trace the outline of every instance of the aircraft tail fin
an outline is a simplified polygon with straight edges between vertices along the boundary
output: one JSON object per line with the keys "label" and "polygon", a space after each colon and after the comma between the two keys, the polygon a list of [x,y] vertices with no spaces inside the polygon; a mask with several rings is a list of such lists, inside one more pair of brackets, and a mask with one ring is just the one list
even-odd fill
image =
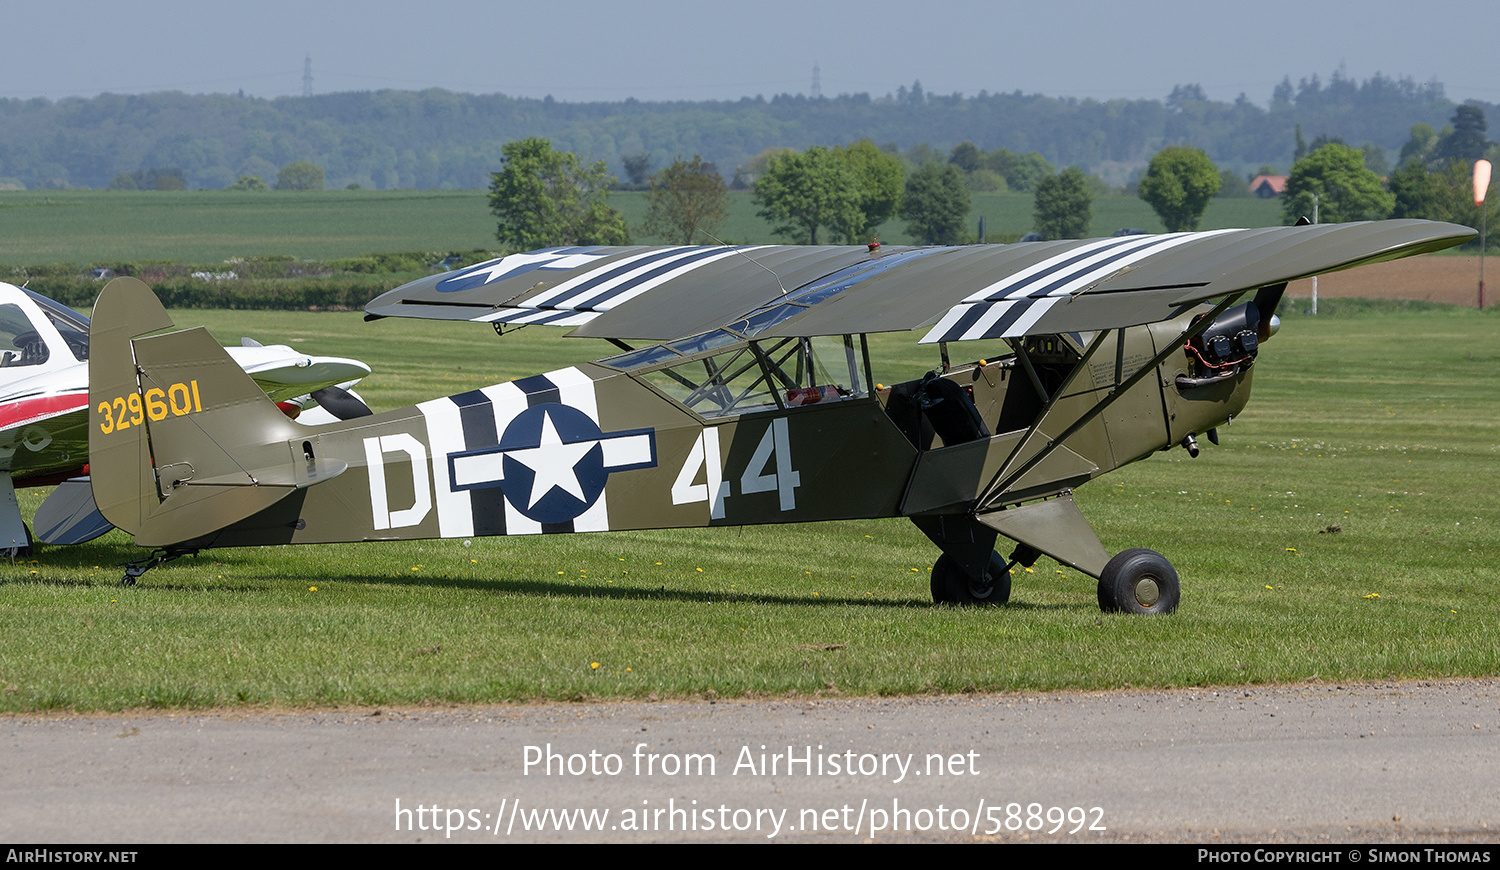
{"label": "aircraft tail fin", "polygon": [[175,325],[147,285],[133,278],[118,278],[107,284],[95,306],[90,339],[90,472],[95,501],[105,519],[134,535],[141,546],[185,545],[269,507],[297,490],[342,473],[345,464],[313,459],[298,448],[300,432],[203,328],[156,334]]}

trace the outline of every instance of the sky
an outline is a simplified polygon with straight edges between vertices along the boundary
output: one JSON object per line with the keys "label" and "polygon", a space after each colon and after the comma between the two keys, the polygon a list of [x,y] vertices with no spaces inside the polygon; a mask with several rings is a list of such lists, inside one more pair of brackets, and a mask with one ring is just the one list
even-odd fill
{"label": "sky", "polygon": [[564,3],[272,0],[235,4],[180,0],[136,0],[128,4],[66,0],[0,0],[0,18],[7,36],[0,62],[0,98],[51,98],[172,90],[270,97],[303,93],[304,62],[310,55],[313,93],[438,87],[453,91],[583,101],[732,99],[812,92],[815,65],[824,96],[864,92],[878,98],[918,79],[928,93],[1021,92],[1079,98],[1163,99],[1176,84],[1199,83],[1210,99],[1232,100],[1242,93],[1263,106],[1283,76],[1328,78],[1336,69],[1359,81],[1378,73],[1443,83],[1449,99],[1500,102],[1500,72],[1485,47],[1469,48],[1474,39],[1493,38],[1500,9],[1492,0],[1362,0],[1207,0],[1004,2],[773,0],[740,3],[569,0]]}

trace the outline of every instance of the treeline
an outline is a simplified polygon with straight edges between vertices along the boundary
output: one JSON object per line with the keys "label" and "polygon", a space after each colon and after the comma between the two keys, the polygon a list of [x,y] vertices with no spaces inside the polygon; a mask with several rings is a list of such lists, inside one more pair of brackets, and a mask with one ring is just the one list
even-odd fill
{"label": "treeline", "polygon": [[1295,130],[1397,150],[1414,124],[1440,128],[1455,108],[1439,84],[1378,76],[1359,82],[1335,72],[1326,84],[1317,76],[1278,85],[1264,109],[1244,95],[1232,102],[1207,100],[1199,85],[1181,85],[1161,100],[1082,100],[1021,93],[929,94],[917,83],[882,97],[859,93],[821,99],[789,95],[733,101],[576,103],[430,90],[359,92],[267,99],[168,92],[133,96],[106,94],[91,99],[0,99],[0,188],[105,188],[121,176],[145,181],[152,168],[172,167],[189,188],[226,188],[245,175],[269,182],[288,164],[308,160],[325,170],[329,187],[482,189],[501,162],[503,143],[537,135],[590,160],[604,160],[615,174],[624,177],[625,157],[646,154],[657,167],[696,153],[728,176],[769,147],[801,149],[867,139],[904,150],[924,143],[943,154],[967,140],[986,152],[1002,148],[1019,155],[1036,153],[1055,166],[1078,166],[1119,186],[1163,147],[1180,143],[1203,148],[1221,168],[1245,174],[1266,163],[1286,169],[1292,161]]}

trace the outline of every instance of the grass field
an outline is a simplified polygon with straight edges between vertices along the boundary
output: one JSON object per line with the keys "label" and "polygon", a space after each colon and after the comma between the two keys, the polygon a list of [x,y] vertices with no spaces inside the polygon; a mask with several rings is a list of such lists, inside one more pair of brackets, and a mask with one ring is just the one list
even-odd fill
{"label": "grass field", "polygon": [[[927,579],[936,551],[908,522],[896,520],[784,527],[215,551],[157,568],[135,589],[119,589],[120,562],[138,555],[118,531],[84,547],[48,549],[29,562],[0,567],[0,711],[481,703],[538,699],[858,695],[1497,675],[1500,581],[1500,393],[1494,389],[1500,357],[1494,314],[1434,306],[1398,314],[1350,304],[1335,317],[1292,317],[1263,349],[1251,405],[1196,461],[1176,449],[1102,478],[1079,491],[1078,500],[1111,551],[1142,545],[1166,553],[1183,577],[1183,605],[1174,616],[1152,619],[1099,614],[1092,579],[1043,559],[1016,579],[1012,604],[993,610],[934,608]],[[226,343],[245,335],[366,359],[377,369],[362,392],[380,410],[604,354],[605,347],[525,331],[500,341],[487,329],[418,322],[360,323],[357,313],[181,312],[179,323],[205,323]],[[908,335],[882,338],[876,357],[913,368],[932,363]],[[44,492],[25,490],[22,510],[34,509]]]}
{"label": "grass field", "polygon": [[[14,266],[57,262],[88,263],[124,260],[168,259],[186,263],[218,263],[230,258],[278,254],[318,260],[366,255],[373,252],[494,249],[496,224],[482,191],[396,191],[244,192],[0,191],[0,265]],[[1029,194],[977,194],[967,225],[973,230],[984,214],[990,239],[1031,232],[1033,200]],[[1162,232],[1160,219],[1136,197],[1114,196],[1095,201],[1092,234],[1105,235],[1126,226]],[[1280,223],[1279,204],[1272,199],[1215,199],[1205,217],[1204,228],[1275,225]],[[730,217],[716,235],[727,242],[753,243],[778,242],[746,193],[733,193]],[[643,192],[620,192],[610,198],[635,229],[643,225],[647,207]],[[919,241],[906,235],[903,221],[891,221],[878,232],[888,244],[910,244]],[[638,243],[661,241],[636,234]]]}

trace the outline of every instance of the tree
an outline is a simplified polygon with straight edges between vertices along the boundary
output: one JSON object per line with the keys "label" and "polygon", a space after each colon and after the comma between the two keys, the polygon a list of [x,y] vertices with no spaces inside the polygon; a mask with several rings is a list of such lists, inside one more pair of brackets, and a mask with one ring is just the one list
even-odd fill
{"label": "tree", "polygon": [[1034,208],[1035,230],[1047,240],[1081,238],[1087,235],[1092,218],[1092,198],[1084,172],[1076,167],[1069,167],[1057,175],[1046,178],[1037,183]]}
{"label": "tree", "polygon": [[965,140],[954,147],[950,153],[949,162],[957,166],[965,173],[969,173],[981,168],[983,164],[984,154],[971,140]]}
{"label": "tree", "polygon": [[186,190],[187,186],[182,169],[176,167],[162,168],[152,168],[131,173],[120,173],[111,182],[107,189],[112,190]]}
{"label": "tree", "polygon": [[1470,164],[1483,157],[1488,143],[1486,138],[1487,124],[1481,107],[1467,104],[1457,107],[1451,119],[1452,129],[1437,142],[1433,150],[1433,159],[1441,163],[1453,160],[1459,160]]}
{"label": "tree", "polygon": [[1225,169],[1220,171],[1221,182],[1219,192],[1215,195],[1221,198],[1246,198],[1254,196],[1247,184],[1247,179],[1230,169]]}
{"label": "tree", "polygon": [[626,174],[631,185],[638,187],[646,185],[650,181],[652,159],[650,154],[644,152],[631,155],[625,155],[622,159]]}
{"label": "tree", "polygon": [[607,204],[608,187],[615,181],[602,160],[586,166],[576,153],[555,151],[548,140],[534,137],[510,142],[502,146],[503,169],[491,175],[489,198],[491,210],[499,220],[496,239],[518,249],[527,250],[553,246],[629,244],[629,239],[624,215]]}
{"label": "tree", "polygon": [[1393,195],[1384,189],[1379,178],[1365,166],[1363,154],[1359,150],[1335,143],[1325,145],[1295,163],[1282,195],[1284,223],[1290,225],[1303,216],[1312,217],[1314,210],[1313,195],[1317,196],[1319,221],[1327,223],[1381,219],[1389,215],[1394,205]]}
{"label": "tree", "polygon": [[324,169],[309,161],[296,161],[281,168],[278,172],[275,188],[279,190],[325,190]]}
{"label": "tree", "polygon": [[244,190],[255,191],[268,189],[268,187],[262,179],[257,176],[249,175],[240,175],[237,180],[225,188],[227,190]]}
{"label": "tree", "polygon": [[1154,156],[1139,183],[1139,197],[1153,208],[1169,232],[1196,231],[1210,200],[1219,190],[1223,182],[1218,170],[1203,150],[1185,146],[1171,146],[1163,149]]}
{"label": "tree", "polygon": [[953,244],[959,242],[971,204],[971,198],[962,171],[957,165],[930,163],[917,170],[907,181],[899,216],[909,222],[908,233],[928,244]]}
{"label": "tree", "polygon": [[1390,167],[1386,155],[1386,148],[1374,142],[1366,142],[1360,149],[1363,155],[1366,167],[1378,177],[1384,177],[1390,174]]}
{"label": "tree", "polygon": [[700,230],[710,233],[715,232],[728,215],[728,196],[723,178],[711,164],[705,164],[697,154],[689,161],[678,160],[649,178],[648,211],[645,221],[646,232],[686,244],[707,243],[707,239],[697,238]]}
{"label": "tree", "polygon": [[757,215],[773,223],[774,232],[795,240],[807,239],[807,243],[816,245],[819,227],[827,227],[835,233],[863,222],[859,184],[848,163],[829,149],[814,145],[805,152],[789,152],[772,156],[767,162],[765,172],[755,181],[753,199],[760,208]]}
{"label": "tree", "polygon": [[847,244],[855,244],[866,240],[884,223],[897,215],[901,204],[905,174],[899,159],[881,149],[867,138],[850,145],[835,148],[834,153],[843,159],[853,176],[859,191],[859,220],[835,228]]}
{"label": "tree", "polygon": [[1411,126],[1409,141],[1403,145],[1398,158],[1398,165],[1403,166],[1410,162],[1425,162],[1436,144],[1439,134],[1427,123],[1418,123]]}
{"label": "tree", "polygon": [[985,156],[986,166],[1004,177],[1009,189],[1017,191],[1034,191],[1040,181],[1055,174],[1055,167],[1038,152],[1034,151],[1023,155],[1012,152],[1005,148],[1000,147]]}

